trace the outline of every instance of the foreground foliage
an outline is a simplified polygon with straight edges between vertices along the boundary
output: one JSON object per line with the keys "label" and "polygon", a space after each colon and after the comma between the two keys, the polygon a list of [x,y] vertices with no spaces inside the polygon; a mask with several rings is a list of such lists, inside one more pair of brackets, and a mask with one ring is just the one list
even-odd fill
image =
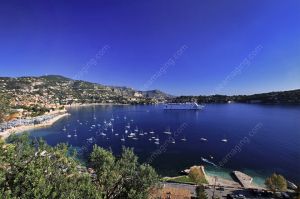
{"label": "foreground foliage", "polygon": [[4,121],[5,116],[9,111],[9,103],[7,99],[8,98],[5,98],[1,93],[0,95],[0,123]]}
{"label": "foreground foliage", "polygon": [[50,147],[42,140],[33,140],[28,138],[28,135],[24,134],[20,136],[14,136],[9,138],[9,144],[5,144],[2,140],[0,144],[0,198],[98,198],[147,198],[148,190],[156,184],[158,178],[156,172],[148,165],[142,165],[138,164],[137,159],[132,150],[124,148],[121,159],[116,159],[111,152],[95,146],[91,156],[91,163],[97,175],[92,177],[88,172],[84,172],[82,168],[75,159],[75,155],[70,155],[68,148],[65,144],[60,144],[55,147]]}
{"label": "foreground foliage", "polygon": [[266,179],[265,184],[269,189],[275,192],[276,191],[286,191],[287,189],[287,182],[285,178],[281,175],[275,174],[275,173],[270,176],[270,177]]}

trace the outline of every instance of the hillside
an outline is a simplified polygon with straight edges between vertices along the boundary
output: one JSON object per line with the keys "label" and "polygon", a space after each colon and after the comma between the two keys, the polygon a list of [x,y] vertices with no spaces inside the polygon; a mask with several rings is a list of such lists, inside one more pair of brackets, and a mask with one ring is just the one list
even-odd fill
{"label": "hillside", "polygon": [[172,99],[173,102],[185,102],[196,101],[199,103],[225,103],[230,102],[249,103],[253,103],[274,104],[300,104],[300,89],[296,89],[298,90],[283,91],[275,92],[264,93],[249,95],[237,95],[231,96],[223,95],[201,96],[182,96]]}
{"label": "hillside", "polygon": [[48,76],[33,77],[20,77],[16,78],[4,77],[0,77],[0,93],[8,98],[13,106],[23,105],[25,106],[37,104],[43,104],[46,106],[53,106],[77,103],[154,103],[163,101],[170,96],[160,91],[138,91],[131,88],[125,87],[108,86],[79,80],[73,80],[69,78],[57,75],[46,75]]}

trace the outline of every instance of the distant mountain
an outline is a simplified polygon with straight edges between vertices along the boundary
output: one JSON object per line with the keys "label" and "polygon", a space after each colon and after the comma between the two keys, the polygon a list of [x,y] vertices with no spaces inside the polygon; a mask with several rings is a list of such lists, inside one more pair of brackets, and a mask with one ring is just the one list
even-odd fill
{"label": "distant mountain", "polygon": [[36,76],[12,78],[8,77],[0,77],[0,93],[10,99],[13,105],[25,105],[42,104],[52,106],[56,104],[88,103],[155,103],[164,101],[172,96],[158,90],[146,91],[139,91],[127,87],[107,86],[80,80],[73,80],[64,76],[54,75],[45,75],[47,76],[34,77]]}
{"label": "distant mountain", "polygon": [[151,90],[147,91],[138,91],[140,92],[144,95],[143,96],[151,98],[163,98],[167,99],[170,98],[174,98],[174,96],[172,95],[167,94],[159,90]]}
{"label": "distant mountain", "polygon": [[249,103],[253,103],[274,104],[300,104],[300,89],[295,89],[297,90],[284,91],[274,92],[264,93],[249,95],[237,95],[231,96],[223,95],[201,96],[183,96],[177,97],[172,99],[173,102],[186,102],[195,101],[199,103],[225,103],[230,102]]}

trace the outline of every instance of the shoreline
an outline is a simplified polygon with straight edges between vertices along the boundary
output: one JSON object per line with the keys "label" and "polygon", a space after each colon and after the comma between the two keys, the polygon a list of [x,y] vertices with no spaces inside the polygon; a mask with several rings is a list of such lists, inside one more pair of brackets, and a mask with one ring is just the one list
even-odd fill
{"label": "shoreline", "polygon": [[[51,126],[56,122],[62,118],[66,116],[71,115],[65,111],[63,111],[63,114],[60,114],[42,123],[33,125],[25,125],[16,127],[9,129],[6,130],[0,133],[0,139],[4,139],[3,140],[7,139],[10,135],[15,134],[22,133],[29,130],[41,128],[45,128]],[[57,113],[61,113],[61,111],[59,111],[55,113],[46,114],[49,115],[55,114]]]}
{"label": "shoreline", "polygon": [[122,105],[127,106],[131,104],[112,103],[86,103],[82,104],[74,103],[76,104],[64,105],[64,108],[68,109],[67,108],[79,107],[94,106],[102,105],[103,107],[104,105],[111,106],[116,105],[120,106]]}

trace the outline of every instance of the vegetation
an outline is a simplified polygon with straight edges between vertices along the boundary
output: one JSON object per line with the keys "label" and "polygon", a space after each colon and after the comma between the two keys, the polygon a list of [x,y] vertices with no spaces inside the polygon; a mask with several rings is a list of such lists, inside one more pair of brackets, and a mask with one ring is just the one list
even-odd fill
{"label": "vegetation", "polygon": [[197,184],[200,185],[204,183],[208,183],[207,182],[201,170],[199,169],[201,168],[195,167],[191,167],[190,170],[189,175],[188,175],[191,180]]}
{"label": "vegetation", "polygon": [[131,88],[125,87],[108,86],[79,80],[73,80],[62,76],[54,75],[46,75],[48,76],[32,77],[24,77],[14,78],[0,77],[0,86],[2,89],[0,92],[6,95],[10,95],[14,104],[24,105],[31,104],[45,105],[49,104],[56,105],[56,104],[63,105],[75,103],[120,103],[124,104],[135,103],[143,103],[141,104],[155,103],[163,100],[171,96],[157,90],[145,91],[138,91]]}
{"label": "vegetation", "polygon": [[8,140],[7,144],[1,141],[0,146],[0,194],[1,198],[62,198],[66,199],[71,198],[102,198],[106,199],[115,198],[147,198],[148,190],[157,184],[158,177],[154,169],[147,165],[142,165],[138,164],[137,159],[132,150],[124,148],[121,158],[118,159],[113,156],[111,152],[105,150],[99,147],[95,146],[91,156],[90,163],[97,175],[90,173],[75,160],[76,153],[70,152],[65,144],[60,144],[54,147],[50,147],[42,140],[35,140],[29,139],[28,135],[23,134],[19,136],[11,136]]}
{"label": "vegetation", "polygon": [[203,185],[199,185],[196,189],[196,192],[197,198],[202,199],[207,199],[208,198],[206,193],[205,192],[204,186]]}
{"label": "vegetation", "polygon": [[95,169],[97,176],[96,183],[103,193],[104,198],[128,198],[137,199],[148,198],[148,194],[151,188],[157,184],[159,179],[154,169],[148,165],[139,165],[137,158],[133,153],[132,149],[123,148],[123,152],[120,159],[116,159],[110,151],[107,151],[95,145],[93,151],[91,155],[91,166]]}
{"label": "vegetation", "polygon": [[208,103],[227,103],[228,101],[232,101],[242,103],[254,103],[275,104],[300,104],[300,89],[296,90],[295,90],[280,92],[275,92],[265,93],[250,95],[236,95],[232,96],[222,95],[198,96],[183,96],[177,97],[172,99],[172,102],[180,102],[182,103],[187,102]]}
{"label": "vegetation", "polygon": [[185,176],[180,176],[169,178],[164,178],[165,181],[170,182],[182,183],[191,184],[196,184],[189,176],[183,175]]}
{"label": "vegetation", "polygon": [[0,95],[0,123],[4,121],[5,116],[9,111],[9,107],[7,98],[6,98],[2,95]]}
{"label": "vegetation", "polygon": [[269,177],[266,179],[265,184],[270,190],[274,192],[277,191],[286,191],[287,189],[287,182],[285,178],[281,175],[275,174],[275,173],[273,174]]}
{"label": "vegetation", "polygon": [[184,183],[189,184],[193,184],[197,185],[206,184],[207,182],[204,176],[203,175],[199,170],[200,169],[194,169],[193,167],[188,175],[179,176],[170,178],[169,177],[165,178],[163,178],[163,180],[169,182]]}

